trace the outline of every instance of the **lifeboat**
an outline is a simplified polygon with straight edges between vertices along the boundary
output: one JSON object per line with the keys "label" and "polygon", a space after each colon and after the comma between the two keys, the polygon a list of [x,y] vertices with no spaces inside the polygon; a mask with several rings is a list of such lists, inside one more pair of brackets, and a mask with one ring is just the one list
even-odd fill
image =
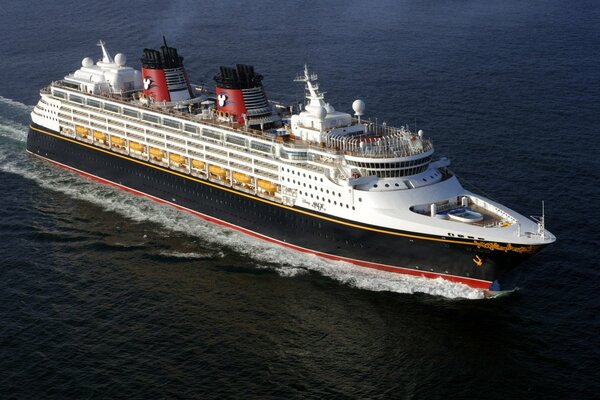
{"label": "lifeboat", "polygon": [[100,131],[96,131],[96,129],[93,133],[94,138],[100,141],[102,141],[106,140],[107,135],[104,133]]}
{"label": "lifeboat", "polygon": [[124,139],[119,137],[113,136],[111,138],[111,142],[112,144],[121,146],[124,145],[125,141]]}
{"label": "lifeboat", "polygon": [[277,190],[277,185],[271,182],[264,180],[259,179],[257,182],[257,185],[264,190],[268,192],[276,192]]}
{"label": "lifeboat", "polygon": [[214,165],[210,165],[209,168],[209,172],[217,176],[224,177],[226,176],[227,172],[227,170],[221,167]]}
{"label": "lifeboat", "polygon": [[87,136],[89,132],[89,129],[82,126],[77,125],[76,124],[75,129],[78,134]]}
{"label": "lifeboat", "polygon": [[205,165],[205,162],[193,159],[192,161],[192,165],[196,168],[200,169],[204,169]]}
{"label": "lifeboat", "polygon": [[171,153],[169,157],[169,159],[173,162],[181,164],[184,164],[186,160],[185,157],[175,153]]}
{"label": "lifeboat", "polygon": [[149,150],[151,155],[157,158],[163,158],[165,154],[163,150],[157,148],[151,147],[150,146],[150,150]]}
{"label": "lifeboat", "polygon": [[130,149],[137,151],[143,152],[144,151],[144,147],[142,144],[135,142],[130,141]]}
{"label": "lifeboat", "polygon": [[241,183],[245,183],[246,184],[251,183],[252,179],[251,177],[245,174],[238,172],[234,172],[233,175],[233,179]]}

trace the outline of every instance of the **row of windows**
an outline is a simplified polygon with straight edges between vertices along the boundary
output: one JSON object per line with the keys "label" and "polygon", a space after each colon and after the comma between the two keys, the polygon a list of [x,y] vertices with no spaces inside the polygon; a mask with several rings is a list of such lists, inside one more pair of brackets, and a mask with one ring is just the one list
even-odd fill
{"label": "row of windows", "polygon": [[[308,176],[307,175],[306,173],[302,173],[303,178],[304,177],[310,179],[314,179],[316,182],[319,178],[321,183],[322,181],[323,183],[323,178],[321,177],[314,176],[309,173]],[[290,173],[291,171],[292,175],[295,175],[296,173],[297,172],[293,169],[286,168],[286,172]],[[297,175],[300,176],[301,174],[298,170]]]}
{"label": "row of windows", "polygon": [[[300,181],[296,182],[296,180],[288,177],[289,178],[283,178],[290,182],[294,184],[302,185],[307,188],[307,186],[306,182],[302,183]],[[330,194],[330,190],[329,189],[325,189],[325,191],[323,187],[319,187],[321,192],[326,192],[324,193]],[[308,184],[308,189],[313,189],[313,185],[312,184]],[[316,184],[314,187],[315,191],[319,189]],[[336,193],[337,192],[331,191],[331,194],[335,195]],[[341,197],[341,193],[337,193],[338,197]]]}
{"label": "row of windows", "polygon": [[[331,200],[331,198],[320,197],[311,193],[310,194],[307,192],[303,192],[301,189],[299,192],[300,195],[306,195],[307,197],[310,196],[310,198],[315,198],[324,202],[326,201],[331,204],[332,202],[334,205],[338,205],[338,204],[337,200]],[[350,208],[350,206],[339,201],[339,205],[342,207]],[[352,206],[352,210],[356,210],[354,206]]]}
{"label": "row of windows", "polygon": [[374,173],[379,177],[386,178],[401,177],[415,175],[424,172],[428,168],[428,164],[420,167],[412,168],[401,170],[373,170],[369,172]]}
{"label": "row of windows", "polygon": [[[458,234],[451,233],[449,231],[448,236],[453,237],[465,238],[465,236],[466,235]],[[471,239],[475,239],[475,237],[471,236],[466,236],[467,238]],[[484,238],[478,237],[477,239],[481,240],[485,240]]]}
{"label": "row of windows", "polygon": [[375,163],[369,162],[364,162],[349,160],[347,160],[348,164],[362,168],[371,169],[395,169],[406,168],[415,166],[430,162],[432,157],[428,156],[426,157],[408,161],[398,162]]}

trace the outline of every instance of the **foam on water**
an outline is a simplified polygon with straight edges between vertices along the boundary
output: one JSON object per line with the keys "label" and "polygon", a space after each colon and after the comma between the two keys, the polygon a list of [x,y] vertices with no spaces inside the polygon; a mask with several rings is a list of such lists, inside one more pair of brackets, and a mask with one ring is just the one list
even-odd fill
{"label": "foam on water", "polygon": [[26,141],[28,130],[28,128],[21,123],[0,116],[0,136],[22,142]]}
{"label": "foam on water", "polygon": [[23,111],[27,113],[31,112],[34,106],[27,105],[25,104],[9,98],[4,97],[0,95],[0,104],[4,104],[16,110],[18,110]]}
{"label": "foam on water", "polygon": [[226,255],[220,251],[213,253],[207,253],[187,252],[163,251],[159,253],[161,256],[180,259],[207,259],[222,258]]}
{"label": "foam on water", "polygon": [[[361,289],[375,291],[387,291],[399,293],[414,293],[419,292],[449,298],[483,299],[482,292],[462,284],[453,283],[440,279],[435,280],[368,269],[343,262],[335,262],[273,244],[207,221],[169,206],[157,203],[147,198],[133,195],[112,187],[82,177],[78,174],[66,171],[48,163],[32,159],[24,150],[22,144],[26,141],[28,128],[22,123],[0,116],[0,137],[13,140],[12,144],[5,140],[0,140],[0,170],[20,175],[35,182],[46,189],[55,190],[77,199],[84,200],[125,216],[135,221],[157,223],[172,231],[188,234],[219,246],[224,246],[237,252],[248,256],[257,262],[266,264],[282,277],[294,277],[310,271],[314,271],[344,284]],[[168,253],[170,257],[205,259],[206,255],[198,253]],[[29,106],[0,97],[0,103],[22,111]],[[21,145],[15,146],[15,141]]]}

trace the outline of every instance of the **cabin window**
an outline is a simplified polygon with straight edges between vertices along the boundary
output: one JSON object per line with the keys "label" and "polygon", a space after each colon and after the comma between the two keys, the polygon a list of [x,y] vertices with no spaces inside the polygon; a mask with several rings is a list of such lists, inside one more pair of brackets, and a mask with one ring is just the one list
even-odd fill
{"label": "cabin window", "polygon": [[87,105],[95,108],[99,108],[101,107],[101,103],[99,101],[91,99],[87,99]]}
{"label": "cabin window", "polygon": [[142,115],[142,120],[150,122],[157,123],[159,122],[159,117],[155,115],[144,113]]}
{"label": "cabin window", "polygon": [[105,102],[104,109],[107,111],[118,113],[119,111],[119,107],[115,105],[106,103]]}
{"label": "cabin window", "polygon": [[187,132],[192,133],[197,133],[197,127],[189,124],[185,124],[184,126],[184,130]]}
{"label": "cabin window", "polygon": [[70,93],[69,98],[70,100],[74,102],[82,104],[84,103],[84,99],[80,96],[75,95],[71,94]]}
{"label": "cabin window", "polygon": [[178,121],[166,118],[163,118],[163,125],[174,128],[179,129],[181,127],[179,122]]}
{"label": "cabin window", "polygon": [[138,117],[139,119],[139,112],[135,110],[127,108],[124,108],[123,110],[123,114],[137,119]]}

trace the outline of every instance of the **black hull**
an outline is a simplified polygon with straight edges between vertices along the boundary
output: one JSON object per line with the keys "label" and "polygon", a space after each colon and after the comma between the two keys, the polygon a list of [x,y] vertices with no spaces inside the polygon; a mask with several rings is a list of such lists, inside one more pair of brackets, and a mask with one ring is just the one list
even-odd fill
{"label": "black hull", "polygon": [[[342,259],[362,266],[432,278],[440,277],[479,288],[488,288],[491,282],[500,280],[505,273],[539,250],[541,246],[518,247],[507,244],[484,244],[466,240],[417,234],[362,224],[329,216],[298,207],[289,207],[205,180],[92,145],[67,138],[46,128],[31,124],[26,149],[34,154],[101,179],[141,192],[194,212],[210,220],[228,225],[261,238],[333,259]],[[480,267],[474,260],[483,262]]]}

